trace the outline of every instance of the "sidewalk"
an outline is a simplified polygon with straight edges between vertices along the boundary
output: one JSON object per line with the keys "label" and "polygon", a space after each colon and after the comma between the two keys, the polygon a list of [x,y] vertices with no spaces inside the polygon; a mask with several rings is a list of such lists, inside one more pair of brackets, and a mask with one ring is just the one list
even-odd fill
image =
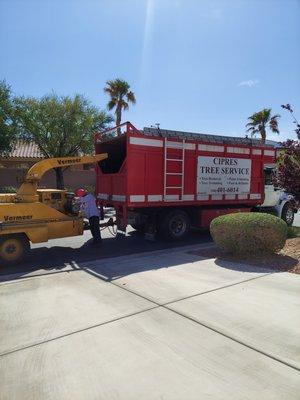
{"label": "sidewalk", "polygon": [[0,346],[0,399],[113,399],[171,399],[185,400],[194,399],[237,399],[298,399],[300,390],[299,305],[299,276],[224,261],[204,259],[192,253],[201,245],[87,262],[79,269],[69,267],[57,273],[4,282],[0,284],[1,303],[0,312],[1,327]]}

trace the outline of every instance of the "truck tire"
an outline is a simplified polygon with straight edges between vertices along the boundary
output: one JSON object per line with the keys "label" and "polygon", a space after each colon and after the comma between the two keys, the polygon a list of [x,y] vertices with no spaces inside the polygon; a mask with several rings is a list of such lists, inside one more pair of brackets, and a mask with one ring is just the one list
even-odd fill
{"label": "truck tire", "polygon": [[159,225],[159,232],[165,239],[169,240],[173,240],[175,241],[180,240],[187,236],[190,230],[191,225],[189,215],[185,211],[181,210],[172,210],[163,214],[161,221]]}
{"label": "truck tire", "polygon": [[290,203],[287,203],[283,206],[281,214],[281,219],[282,219],[286,222],[288,226],[292,226],[294,219],[294,210]]}
{"label": "truck tire", "polygon": [[0,266],[7,266],[16,264],[22,261],[26,256],[30,250],[30,246],[29,241],[24,234],[13,234],[7,235],[0,236]]}

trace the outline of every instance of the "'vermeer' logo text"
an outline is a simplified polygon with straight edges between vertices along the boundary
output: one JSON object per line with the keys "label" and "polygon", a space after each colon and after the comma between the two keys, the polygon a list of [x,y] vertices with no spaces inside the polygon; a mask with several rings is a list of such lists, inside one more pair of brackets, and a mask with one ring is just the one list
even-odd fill
{"label": "'vermeer' logo text", "polygon": [[78,158],[74,159],[57,159],[58,164],[61,165],[66,165],[76,163],[81,161],[81,158]]}
{"label": "'vermeer' logo text", "polygon": [[29,220],[33,218],[33,216],[31,215],[14,216],[12,216],[4,215],[6,216],[4,216],[4,220],[5,222],[18,221]]}

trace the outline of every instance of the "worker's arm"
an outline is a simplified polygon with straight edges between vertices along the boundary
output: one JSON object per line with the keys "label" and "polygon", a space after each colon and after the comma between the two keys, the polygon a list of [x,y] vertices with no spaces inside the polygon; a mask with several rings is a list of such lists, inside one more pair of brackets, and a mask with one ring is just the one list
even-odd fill
{"label": "worker's arm", "polygon": [[80,211],[83,215],[84,217],[85,215],[85,208],[86,204],[83,197],[75,197],[75,201],[78,206]]}

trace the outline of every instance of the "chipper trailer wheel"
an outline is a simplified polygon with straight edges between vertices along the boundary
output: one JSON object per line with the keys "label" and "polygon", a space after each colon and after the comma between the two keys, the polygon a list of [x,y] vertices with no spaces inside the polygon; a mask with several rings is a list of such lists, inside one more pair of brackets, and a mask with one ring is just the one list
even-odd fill
{"label": "chipper trailer wheel", "polygon": [[15,264],[23,260],[29,251],[30,247],[29,241],[25,235],[19,234],[13,235],[6,235],[0,236],[0,265],[5,266]]}

